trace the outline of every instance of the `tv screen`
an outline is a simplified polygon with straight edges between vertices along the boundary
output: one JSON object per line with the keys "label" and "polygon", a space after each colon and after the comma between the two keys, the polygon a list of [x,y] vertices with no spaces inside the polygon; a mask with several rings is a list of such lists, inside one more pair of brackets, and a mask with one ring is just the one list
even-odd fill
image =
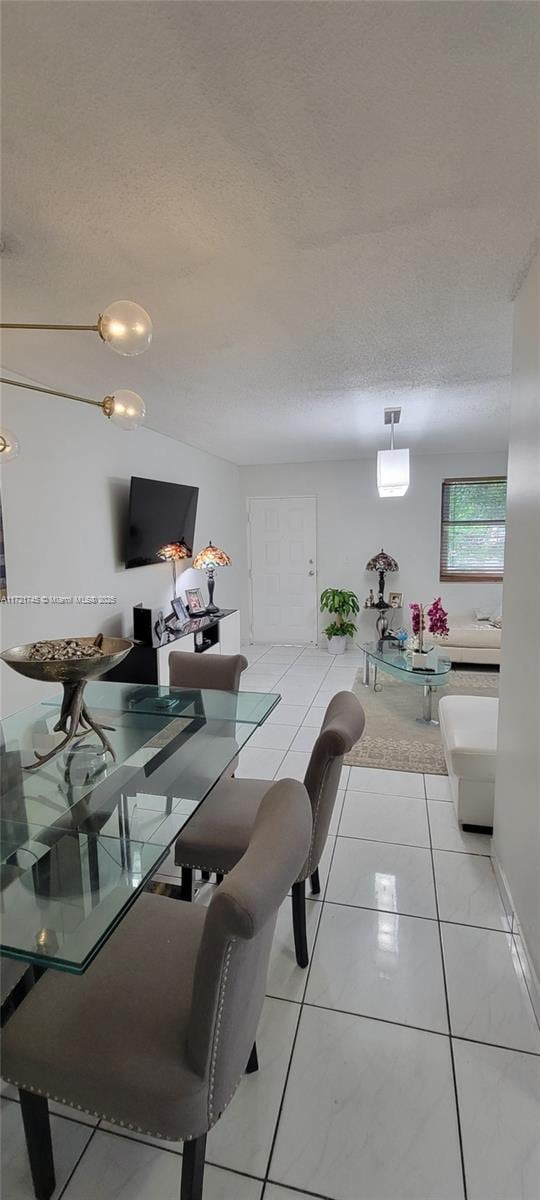
{"label": "tv screen", "polygon": [[160,548],[172,543],[184,543],[192,555],[199,488],[179,484],[164,482],[132,476],[131,482],[128,521],[128,529],[125,566],[130,568],[162,562],[159,552]]}

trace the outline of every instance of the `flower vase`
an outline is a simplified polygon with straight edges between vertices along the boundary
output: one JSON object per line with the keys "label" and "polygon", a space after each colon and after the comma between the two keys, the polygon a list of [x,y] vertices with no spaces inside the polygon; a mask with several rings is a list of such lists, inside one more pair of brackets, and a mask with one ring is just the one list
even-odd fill
{"label": "flower vase", "polygon": [[418,648],[412,653],[412,670],[422,670],[426,668],[428,653],[424,648],[424,615],[423,606],[419,604],[419,625],[417,637],[417,644]]}

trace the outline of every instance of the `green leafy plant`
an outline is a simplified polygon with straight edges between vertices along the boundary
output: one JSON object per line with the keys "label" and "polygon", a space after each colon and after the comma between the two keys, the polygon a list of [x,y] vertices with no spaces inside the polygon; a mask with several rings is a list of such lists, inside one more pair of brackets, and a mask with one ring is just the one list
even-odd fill
{"label": "green leafy plant", "polygon": [[330,588],[322,592],[320,600],[321,611],[325,611],[336,617],[325,629],[324,632],[328,638],[353,636],[356,632],[356,626],[354,622],[347,619],[351,615],[355,615],[361,610],[357,595],[352,591]]}

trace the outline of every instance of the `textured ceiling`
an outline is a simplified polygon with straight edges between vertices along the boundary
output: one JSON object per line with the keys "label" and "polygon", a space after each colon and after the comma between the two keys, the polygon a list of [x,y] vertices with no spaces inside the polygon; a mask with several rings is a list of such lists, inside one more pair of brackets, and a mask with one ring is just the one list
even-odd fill
{"label": "textured ceiling", "polygon": [[385,444],[383,405],[401,402],[403,440],[420,452],[500,447],[506,440],[513,294],[531,255],[538,227],[539,5],[535,3],[229,2],[23,2],[3,2],[3,262],[5,320],[91,321],[110,300],[129,296],[143,304],[154,318],[155,336],[147,356],[121,360],[89,334],[9,334],[3,338],[2,365],[46,384],[100,396],[118,386],[133,386],[145,396],[150,426],[243,463],[357,457]]}

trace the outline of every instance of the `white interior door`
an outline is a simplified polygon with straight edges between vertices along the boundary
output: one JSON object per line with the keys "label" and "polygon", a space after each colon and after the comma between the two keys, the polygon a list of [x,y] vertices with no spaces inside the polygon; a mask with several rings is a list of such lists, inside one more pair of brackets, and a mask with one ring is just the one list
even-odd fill
{"label": "white interior door", "polygon": [[287,498],[254,498],[249,501],[248,512],[250,540],[251,623],[252,639],[256,642],[285,643],[311,643],[317,641],[316,501],[315,497]]}

